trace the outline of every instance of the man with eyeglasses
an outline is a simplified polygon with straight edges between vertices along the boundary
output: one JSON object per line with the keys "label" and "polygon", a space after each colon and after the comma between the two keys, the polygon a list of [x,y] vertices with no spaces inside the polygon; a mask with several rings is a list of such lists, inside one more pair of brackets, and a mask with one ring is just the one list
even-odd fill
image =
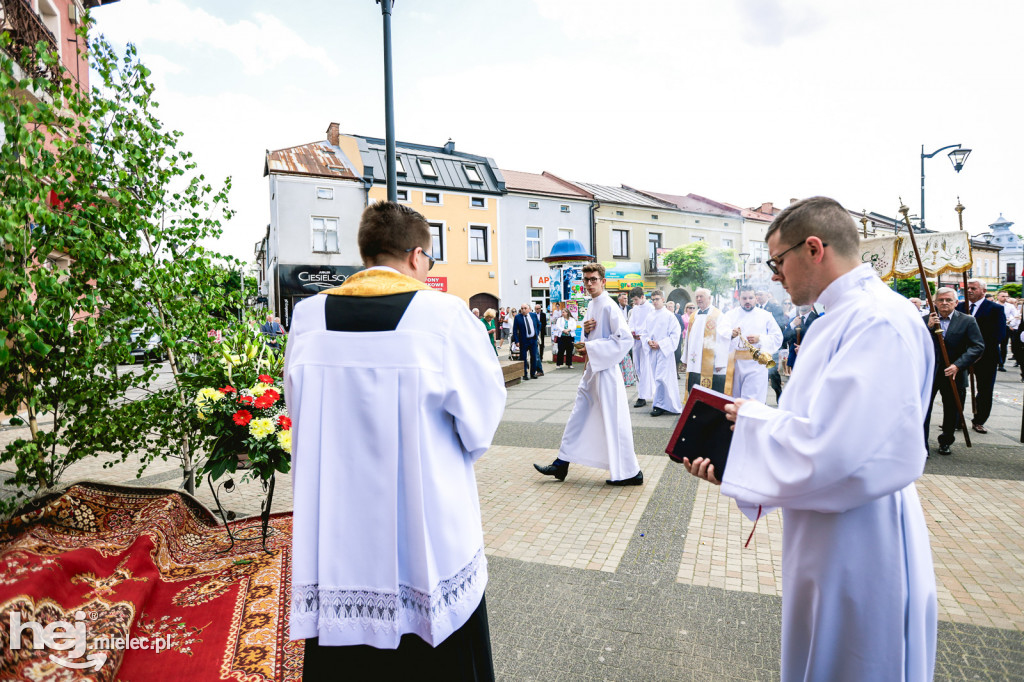
{"label": "man with eyeglasses", "polygon": [[605,268],[597,263],[588,263],[582,267],[584,288],[591,298],[583,320],[583,341],[575,345],[585,359],[586,366],[578,387],[576,399],[564,431],[557,458],[547,466],[533,464],[536,471],[564,482],[571,462],[608,470],[611,474],[606,484],[616,486],[643,485],[643,475],[634,451],[632,432],[623,376],[619,364],[632,347],[632,334],[615,300],[605,293]]}
{"label": "man with eyeglasses", "polygon": [[[914,482],[923,472],[927,451],[920,431],[930,398],[934,362],[930,334],[911,304],[881,281],[870,264],[861,263],[857,225],[849,213],[833,199],[816,197],[793,203],[777,216],[766,234],[773,280],[782,284],[796,305],[823,304],[825,313],[801,342],[800,358],[777,410],[758,401],[738,399],[724,410],[735,426],[721,489],[752,520],[778,506],[783,509],[782,680],[931,680],[934,672],[937,623],[936,585],[925,518]],[[683,463],[692,474],[718,484],[714,470],[703,457]]]}
{"label": "man with eyeglasses", "polygon": [[293,520],[290,638],[305,640],[303,679],[418,679],[428,670],[439,679],[494,679],[484,589],[488,579],[474,462],[489,448],[505,406],[504,377],[485,330],[461,299],[428,288],[430,230],[423,216],[405,205],[383,201],[365,208],[356,238],[366,269],[349,277],[343,285],[303,300],[295,309],[284,369],[285,394],[292,422],[294,515]]}

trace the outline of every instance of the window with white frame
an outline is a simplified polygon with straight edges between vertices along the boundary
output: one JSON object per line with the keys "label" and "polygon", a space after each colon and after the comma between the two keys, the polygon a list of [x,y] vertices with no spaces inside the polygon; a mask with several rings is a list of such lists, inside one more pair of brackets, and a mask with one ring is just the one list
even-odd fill
{"label": "window with white frame", "polygon": [[616,210],[615,212],[616,216],[624,216],[624,211],[620,210]]}
{"label": "window with white frame", "polygon": [[469,228],[470,245],[470,262],[488,262],[488,228],[485,226],[475,226],[471,225]]}
{"label": "window with white frame", "polygon": [[529,201],[528,205],[529,209],[539,209],[539,202],[535,201]]}
{"label": "window with white frame", "polygon": [[441,262],[445,261],[445,247],[444,238],[445,232],[443,223],[428,223],[430,228],[431,238],[432,242],[431,255],[436,261]]}
{"label": "window with white frame", "polygon": [[404,165],[404,163],[401,156],[396,156],[396,174],[401,175],[407,175]]}
{"label": "window with white frame", "polygon": [[571,209],[569,205],[564,204],[560,206],[560,212],[563,213],[569,213]]}
{"label": "window with white frame", "polygon": [[722,247],[725,248],[732,249],[733,247],[733,239],[723,238],[722,241]]}
{"label": "window with white frame", "polygon": [[417,159],[421,174],[425,177],[436,178],[437,174],[434,168],[432,161],[430,159],[421,158]]}
{"label": "window with white frame", "polygon": [[573,239],[574,230],[570,228],[559,228],[558,233],[558,239],[560,240]]}
{"label": "window with white frame", "polygon": [[409,197],[408,196],[408,190],[404,189],[396,189],[397,201],[408,201]]}
{"label": "window with white frame", "polygon": [[339,253],[338,222],[338,218],[320,217],[311,217],[312,237],[312,251],[320,253]]}
{"label": "window with white frame", "polygon": [[692,235],[691,238],[691,242],[704,242],[706,238],[702,235]]}
{"label": "window with white frame", "polygon": [[317,199],[325,199],[329,200],[334,198],[334,193],[333,188],[329,187],[316,187]]}
{"label": "window with white frame", "polygon": [[424,195],[424,204],[441,204],[441,197],[440,193],[425,192]]}
{"label": "window with white frame", "polygon": [[526,227],[526,258],[529,260],[540,260],[542,251],[542,232],[541,228],[533,227]]}
{"label": "window with white frame", "polygon": [[484,209],[487,207],[487,197],[470,197],[470,204],[471,208]]}
{"label": "window with white frame", "polygon": [[482,184],[483,180],[478,170],[476,165],[470,164],[464,164],[463,167],[470,183]]}
{"label": "window with white frame", "polygon": [[612,256],[618,258],[624,258],[629,256],[629,230],[612,229]]}

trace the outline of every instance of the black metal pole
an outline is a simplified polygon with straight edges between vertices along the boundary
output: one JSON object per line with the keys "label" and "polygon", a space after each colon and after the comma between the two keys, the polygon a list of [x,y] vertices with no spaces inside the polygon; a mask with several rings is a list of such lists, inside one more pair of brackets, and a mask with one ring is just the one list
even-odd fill
{"label": "black metal pole", "polygon": [[383,20],[384,50],[386,139],[386,176],[388,201],[397,202],[396,148],[394,126],[394,113],[392,63],[391,30],[391,17],[394,0],[376,0],[381,5]]}

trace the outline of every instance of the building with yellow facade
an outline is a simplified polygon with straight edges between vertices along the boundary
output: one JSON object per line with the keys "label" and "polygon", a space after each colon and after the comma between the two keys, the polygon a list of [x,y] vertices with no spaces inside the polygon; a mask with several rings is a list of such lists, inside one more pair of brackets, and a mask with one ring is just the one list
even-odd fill
{"label": "building with yellow facade", "polygon": [[[431,227],[433,256],[436,262],[427,282],[430,286],[457,296],[481,311],[498,307],[500,252],[498,237],[499,221],[499,203],[505,191],[505,183],[500,170],[491,158],[456,151],[451,140],[442,147],[396,142],[397,193],[399,202],[408,205],[425,216]],[[338,134],[337,144],[354,163],[358,174],[367,183],[369,200],[386,200],[386,142],[381,138]]]}

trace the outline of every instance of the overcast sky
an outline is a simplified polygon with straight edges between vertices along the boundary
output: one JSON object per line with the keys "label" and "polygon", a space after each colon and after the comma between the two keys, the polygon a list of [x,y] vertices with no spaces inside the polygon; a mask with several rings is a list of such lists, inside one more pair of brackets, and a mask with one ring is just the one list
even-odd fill
{"label": "overcast sky", "polygon": [[[1020,222],[1024,151],[1024,42],[1017,34],[1024,18],[1024,4],[1007,1],[789,0],[397,0],[393,16],[396,134],[401,141],[441,145],[450,137],[461,151],[493,157],[501,168],[532,172],[549,171],[569,179],[680,194],[691,192],[744,207],[825,193],[849,207],[895,215],[901,195],[913,214],[920,214],[920,155],[957,142],[974,150],[961,173],[955,173],[944,152],[925,161],[928,228],[955,229],[957,195],[965,206],[965,226],[973,233],[983,232],[1000,215]],[[116,44],[133,42],[154,74],[163,122],[180,131],[207,177],[233,176],[232,205],[237,211],[218,249],[249,261],[270,217],[267,182],[263,175],[264,151],[321,140],[330,121],[340,122],[342,132],[384,137],[382,19],[375,0],[217,0],[125,0],[93,11],[99,30]]]}

